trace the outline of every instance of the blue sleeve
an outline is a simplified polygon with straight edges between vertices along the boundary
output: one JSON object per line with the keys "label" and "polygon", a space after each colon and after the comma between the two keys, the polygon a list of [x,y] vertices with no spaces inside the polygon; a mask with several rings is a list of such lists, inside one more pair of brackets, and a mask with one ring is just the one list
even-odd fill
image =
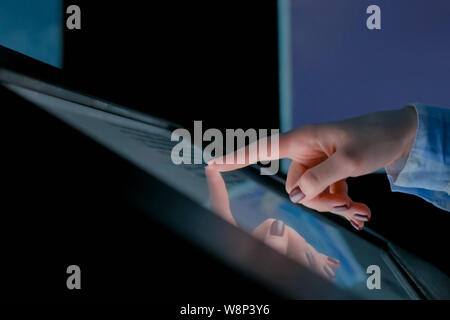
{"label": "blue sleeve", "polygon": [[406,193],[416,195],[444,210],[450,211],[450,109],[446,109],[422,105],[420,104],[419,103],[411,106],[415,107],[418,118],[418,128],[414,144],[408,158],[400,163],[398,162],[386,169],[391,187],[392,191]]}

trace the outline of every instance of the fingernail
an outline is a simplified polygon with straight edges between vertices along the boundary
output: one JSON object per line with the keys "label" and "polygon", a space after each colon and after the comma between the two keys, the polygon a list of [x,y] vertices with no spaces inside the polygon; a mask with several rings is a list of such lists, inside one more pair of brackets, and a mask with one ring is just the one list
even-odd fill
{"label": "fingernail", "polygon": [[361,221],[367,222],[368,220],[369,222],[368,216],[357,214],[355,214],[354,217],[354,219]]}
{"label": "fingernail", "polygon": [[279,220],[275,220],[272,224],[270,230],[270,235],[277,236],[282,236],[284,232],[284,224],[283,222]]}
{"label": "fingernail", "polygon": [[315,260],[313,255],[309,250],[305,252],[305,255],[307,259],[310,266],[310,267],[314,267],[315,265]]}
{"label": "fingernail", "polygon": [[301,191],[299,187],[295,187],[291,192],[289,195],[291,201],[295,203],[297,203],[302,200],[305,196],[305,194]]}
{"label": "fingernail", "polygon": [[348,206],[347,205],[343,205],[341,206],[337,206],[332,208],[331,211],[331,212],[336,213],[341,212],[347,210],[348,210]]}
{"label": "fingernail", "polygon": [[350,222],[353,227],[359,231],[360,230],[358,226],[359,225],[357,225],[352,221],[350,219]]}
{"label": "fingernail", "polygon": [[331,257],[327,257],[327,260],[332,263],[335,264],[339,265],[340,264],[342,263],[340,261],[336,259]]}
{"label": "fingernail", "polygon": [[335,272],[331,269],[331,267],[326,264],[325,264],[323,268],[330,278],[335,278],[336,276]]}

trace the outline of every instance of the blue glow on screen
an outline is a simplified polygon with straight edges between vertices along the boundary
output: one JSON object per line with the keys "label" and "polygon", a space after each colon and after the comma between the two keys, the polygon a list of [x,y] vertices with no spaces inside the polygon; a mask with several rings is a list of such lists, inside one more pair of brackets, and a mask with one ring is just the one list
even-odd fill
{"label": "blue glow on screen", "polygon": [[62,68],[63,45],[62,28],[62,0],[46,0],[42,1],[30,0],[0,0],[0,44],[6,47],[56,67]]}

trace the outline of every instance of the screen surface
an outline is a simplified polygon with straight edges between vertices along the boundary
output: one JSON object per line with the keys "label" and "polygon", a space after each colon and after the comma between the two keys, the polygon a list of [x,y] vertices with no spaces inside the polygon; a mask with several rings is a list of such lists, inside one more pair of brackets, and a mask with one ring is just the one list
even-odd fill
{"label": "screen surface", "polygon": [[63,13],[62,0],[47,0],[43,1],[27,0],[2,0],[0,3],[0,45],[1,45],[56,67],[62,68],[63,52],[63,36],[62,15]]}
{"label": "screen surface", "polygon": [[[171,131],[81,105],[49,95],[9,84],[8,88],[117,153],[150,174],[157,177],[203,206],[237,227],[250,233],[276,250],[280,250],[291,259],[304,265],[336,285],[364,297],[387,299],[410,298],[411,290],[384,251],[342,227],[325,219],[319,214],[300,206],[292,204],[285,195],[252,178],[244,171],[229,172],[224,174],[208,169],[203,165],[176,165],[171,161],[170,152],[176,142],[171,141]],[[269,229],[274,220],[284,221],[288,236],[285,249],[266,241]],[[366,270],[369,265],[377,265],[381,270],[383,290],[368,290],[366,283],[368,276]],[[340,265],[331,265],[328,258],[340,260]]]}

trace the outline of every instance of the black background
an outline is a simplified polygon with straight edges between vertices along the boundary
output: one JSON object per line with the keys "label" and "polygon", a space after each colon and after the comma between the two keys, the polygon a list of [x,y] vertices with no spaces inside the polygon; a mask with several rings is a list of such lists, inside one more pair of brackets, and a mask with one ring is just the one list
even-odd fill
{"label": "black background", "polygon": [[168,118],[187,127],[192,125],[194,120],[202,120],[205,127],[226,128],[279,128],[278,103],[277,14],[275,1],[197,1],[157,1],[128,4],[108,2],[107,6],[97,1],[80,1],[82,16],[82,29],[75,31],[65,30],[65,49],[64,70],[85,90],[157,116]]}
{"label": "black background", "polygon": [[[272,293],[206,255],[157,223],[147,218],[123,199],[123,190],[129,187],[127,177],[120,174],[124,161],[46,114],[2,89],[1,96],[5,105],[14,104],[15,108],[8,108],[6,119],[16,125],[14,132],[5,126],[5,171],[9,174],[4,183],[7,189],[2,217],[2,241],[6,249],[2,273],[5,277],[2,292],[23,295],[92,297],[109,296],[196,297],[273,297]],[[203,120],[204,127],[227,128],[279,128],[276,1],[148,1],[132,2],[69,1],[80,6],[82,14],[82,30],[65,30],[65,55],[63,73],[66,83],[82,91],[191,127],[194,120]],[[373,214],[369,227],[434,264],[449,275],[450,268],[447,255],[449,216],[421,199],[412,196],[391,192],[385,175],[370,175],[349,180],[350,194],[355,201],[363,201],[369,205]],[[79,264],[83,272],[84,291],[67,291],[65,268],[70,264]]]}

